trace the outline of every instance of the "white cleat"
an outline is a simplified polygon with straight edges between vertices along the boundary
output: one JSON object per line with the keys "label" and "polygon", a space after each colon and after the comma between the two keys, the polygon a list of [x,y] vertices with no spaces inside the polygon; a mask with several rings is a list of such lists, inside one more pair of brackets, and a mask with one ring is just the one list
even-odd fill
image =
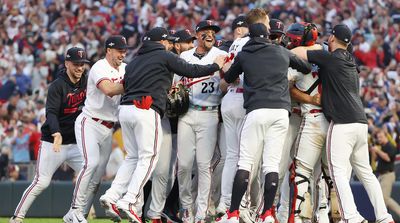
{"label": "white cleat", "polygon": [[141,218],[137,213],[132,203],[127,202],[123,200],[119,200],[116,205],[121,215],[126,215],[129,220],[130,223],[142,223],[142,219]]}
{"label": "white cleat", "polygon": [[105,210],[106,216],[108,216],[112,221],[117,222],[121,222],[121,218],[120,213],[115,203],[110,199],[104,195],[102,195],[99,200],[101,205]]}
{"label": "white cleat", "polygon": [[14,216],[10,218],[9,223],[23,223],[23,219],[22,219]]}
{"label": "white cleat", "polygon": [[63,217],[64,222],[67,223],[87,223],[87,221],[82,212],[78,209],[70,209],[68,213]]}

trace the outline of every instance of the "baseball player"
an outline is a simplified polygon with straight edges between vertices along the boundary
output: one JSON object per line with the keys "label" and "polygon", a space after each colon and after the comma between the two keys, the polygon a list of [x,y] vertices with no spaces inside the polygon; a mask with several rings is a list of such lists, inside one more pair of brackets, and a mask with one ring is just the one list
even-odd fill
{"label": "baseball player", "polygon": [[26,189],[15,211],[14,216],[10,219],[9,223],[18,223],[22,221],[31,205],[40,193],[49,186],[54,173],[63,162],[66,162],[75,172],[79,172],[82,167],[83,158],[81,155],[77,146],[73,126],[76,118],[81,113],[86,95],[86,88],[87,78],[85,74],[85,63],[89,62],[86,58],[85,49],[74,47],[68,50],[65,58],[65,69],[60,70],[58,78],[49,86],[46,104],[46,120],[41,129],[42,135],[40,148],[36,166],[36,171],[34,179],[30,186]]}
{"label": "baseball player", "polygon": [[[171,190],[174,183],[175,178],[177,154],[176,153],[176,138],[174,139],[171,133],[171,126],[168,117],[164,117],[161,121],[161,125],[163,130],[163,138],[162,147],[159,154],[162,159],[159,159],[152,175],[152,185],[149,208],[147,212],[147,216],[153,223],[160,222],[167,196]],[[186,29],[172,33],[172,35],[175,39],[173,41],[173,47],[172,51],[178,55],[182,52],[192,49],[194,47],[193,42],[196,38],[191,34],[190,30]]]}
{"label": "baseball player", "polygon": [[[225,132],[225,136],[227,151],[221,182],[221,196],[217,211],[218,215],[223,215],[231,204],[232,188],[234,177],[239,159],[239,146],[240,130],[243,125],[244,118],[246,113],[243,107],[243,76],[240,75],[238,83],[227,85],[225,81],[221,80],[221,90],[228,93],[223,97],[221,105],[221,110]],[[258,173],[252,174],[251,185],[252,185],[247,192],[247,196],[244,196],[240,212],[240,216],[243,221],[247,223],[254,222],[255,216],[250,208],[250,203],[256,207],[259,199],[259,190],[260,184],[258,180]],[[251,10],[246,16],[245,18],[239,16],[233,23],[232,27],[236,26],[246,24],[248,25],[261,22],[265,22],[268,18],[266,11],[260,8],[256,8]],[[250,37],[242,29],[241,33],[236,31],[241,28],[236,28],[234,31],[234,36],[237,37],[231,46],[229,52],[230,58],[234,59],[241,50],[244,45],[249,41]],[[253,168],[258,171],[258,161],[256,161]],[[258,157],[262,156],[260,153]]]}
{"label": "baseball player", "polygon": [[339,204],[342,221],[349,222],[360,222],[364,221],[363,217],[358,213],[351,190],[348,177],[348,168],[352,167],[365,188],[373,206],[377,222],[394,222],[392,217],[387,211],[379,183],[372,171],[369,161],[367,136],[368,130],[367,121],[359,94],[359,79],[354,59],[350,53],[346,50],[350,42],[352,36],[351,31],[346,25],[340,24],[335,26],[328,40],[329,52],[322,50],[309,50],[303,47],[294,48],[294,52],[302,58],[303,58],[319,66],[319,74],[324,92],[322,95],[322,104],[323,112],[326,118],[330,123],[328,129],[326,144],[327,146],[327,156],[329,171],[336,191]]}
{"label": "baseball player", "polygon": [[143,187],[148,180],[152,173],[158,160],[160,147],[162,139],[162,131],[160,119],[165,113],[167,93],[172,84],[173,72],[183,76],[196,77],[205,76],[220,69],[224,62],[225,57],[217,57],[212,64],[202,66],[189,64],[171,52],[166,51],[171,49],[172,45],[168,42],[174,40],[165,28],[157,27],[147,32],[143,38],[143,45],[139,50],[137,56],[130,62],[126,68],[125,82],[124,84],[125,92],[121,100],[121,105],[119,115],[125,147],[127,154],[123,163],[119,169],[110,189],[100,198],[101,203],[110,213],[117,209],[123,216],[127,216],[130,221],[141,223],[141,215],[143,191]]}
{"label": "baseball player", "polygon": [[[181,80],[186,86],[190,87],[189,96],[190,107],[187,113],[179,118],[178,125],[178,178],[180,198],[183,216],[182,219],[184,223],[191,223],[194,221],[193,216],[193,204],[191,191],[192,185],[192,171],[194,159],[196,158],[198,182],[198,191],[195,204],[197,208],[196,213],[196,222],[205,220],[210,193],[211,181],[211,160],[213,156],[217,141],[218,119],[218,108],[221,98],[221,92],[218,87],[220,79],[220,72],[212,72],[207,77],[197,78],[181,78]],[[215,39],[215,34],[221,29],[211,21],[208,20],[199,22],[196,27],[197,47],[184,52],[180,55],[182,59],[192,64],[210,64],[219,56],[225,56],[227,53],[214,47]]]}
{"label": "baseball player", "polygon": [[[291,89],[292,97],[296,100],[301,102],[302,123],[298,135],[295,146],[294,167],[295,176],[294,183],[295,191],[293,199],[293,205],[294,222],[298,223],[306,221],[311,221],[312,217],[311,198],[308,192],[309,185],[313,170],[316,165],[321,159],[322,150],[324,149],[326,135],[328,124],[323,114],[320,105],[320,95],[322,91],[318,74],[318,67],[313,66],[312,73],[308,75],[297,75],[297,81]],[[318,36],[317,28],[313,24],[307,23],[295,23],[288,27],[286,34],[289,40],[288,48],[291,49],[298,46],[311,46],[315,44]],[[326,214],[324,219],[320,218],[318,222],[329,222],[327,215],[327,208],[325,207]],[[307,97],[302,96],[301,99],[298,95],[302,92],[306,93]],[[326,158],[323,166],[324,166],[327,172]],[[290,70],[292,73],[297,71]]]}
{"label": "baseball player", "polygon": [[263,175],[265,175],[264,192],[264,207],[258,221],[267,222],[275,222],[271,210],[278,184],[279,163],[281,158],[281,153],[288,127],[289,122],[290,100],[288,86],[287,70],[289,66],[304,72],[309,72],[310,68],[309,64],[299,59],[283,47],[272,44],[267,40],[269,24],[269,18],[263,23],[258,23],[249,25],[250,35],[251,38],[236,57],[234,62],[230,68],[225,74],[224,78],[227,83],[232,83],[244,71],[244,107],[246,110],[246,116],[240,136],[240,153],[237,171],[235,177],[232,192],[232,196],[230,208],[217,222],[239,222],[239,208],[242,197],[247,188],[250,175],[256,158],[255,156],[261,149],[263,152]]}
{"label": "baseball player", "polygon": [[75,125],[75,133],[78,146],[84,159],[84,165],[77,178],[70,211],[64,217],[64,219],[70,219],[76,217],[79,221],[86,222],[84,217],[92,205],[93,199],[105,170],[111,151],[113,126],[117,119],[117,110],[120,99],[120,95],[124,90],[121,83],[123,79],[126,65],[123,61],[125,57],[128,46],[126,40],[123,36],[118,35],[109,37],[105,43],[106,55],[104,59],[97,61],[89,71],[87,90],[87,97],[83,111],[76,120]]}
{"label": "baseball player", "polygon": [[[274,205],[272,208],[272,214],[275,218],[279,219],[279,222],[286,223],[289,215],[289,164],[292,159],[293,155],[292,149],[300,126],[301,120],[301,112],[300,107],[298,102],[291,97],[291,114],[289,118],[289,126],[282,152],[281,160],[279,168],[279,181],[277,193],[274,201]],[[270,32],[269,39],[274,43],[278,45],[284,45],[283,40],[284,34],[284,27],[283,22],[277,19],[270,19]],[[290,87],[295,83],[298,78],[303,75],[299,72],[295,72],[293,69],[289,68],[288,73],[288,78]],[[278,215],[276,217],[274,212],[279,200],[279,204],[280,203]]]}
{"label": "baseball player", "polygon": [[[222,120],[222,115],[220,112],[220,122],[218,128],[218,133],[217,146],[214,155],[212,159],[212,179],[211,192],[210,211],[214,211],[214,213],[209,213],[212,215],[218,215],[217,206],[220,202],[221,192],[221,184],[223,173],[223,169],[225,165],[226,155],[227,152],[225,130]],[[248,34],[247,22],[245,21],[246,17],[244,16],[239,16],[232,21],[231,28],[234,40],[241,38]],[[225,41],[221,46],[217,47],[225,52],[229,52],[229,49],[233,42],[234,41]],[[223,208],[222,211],[226,211]]]}

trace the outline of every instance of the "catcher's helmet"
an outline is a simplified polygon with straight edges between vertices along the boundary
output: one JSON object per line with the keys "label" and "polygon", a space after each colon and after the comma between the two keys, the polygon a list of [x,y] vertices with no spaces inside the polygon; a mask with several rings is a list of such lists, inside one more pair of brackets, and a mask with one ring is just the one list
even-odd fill
{"label": "catcher's helmet", "polygon": [[286,32],[287,44],[287,48],[291,49],[298,46],[309,46],[314,45],[318,37],[318,32],[317,28],[315,24],[303,22],[298,22],[300,23],[295,23],[289,26]]}

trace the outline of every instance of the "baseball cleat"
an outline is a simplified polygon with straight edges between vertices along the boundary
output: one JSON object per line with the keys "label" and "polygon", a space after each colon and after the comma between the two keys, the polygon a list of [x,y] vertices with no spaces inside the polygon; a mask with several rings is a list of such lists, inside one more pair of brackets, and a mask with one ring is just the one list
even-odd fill
{"label": "baseball cleat", "polygon": [[126,202],[122,200],[119,200],[116,205],[121,215],[126,215],[130,223],[142,223],[141,217],[137,214],[135,209],[134,208],[132,203]]}
{"label": "baseball cleat", "polygon": [[73,217],[72,215],[73,209],[70,209],[67,214],[63,216],[63,219],[64,223],[73,223]]}
{"label": "baseball cleat", "polygon": [[23,219],[19,218],[15,216],[14,216],[10,218],[9,223],[23,223]]}
{"label": "baseball cleat", "polygon": [[87,223],[87,221],[82,212],[78,209],[70,209],[67,214],[63,216],[63,221],[66,223]]}
{"label": "baseball cleat", "polygon": [[115,203],[114,203],[108,198],[104,195],[102,196],[101,196],[99,200],[101,205],[105,210],[106,216],[110,217],[111,220],[115,222],[121,222],[121,218],[120,213]]}
{"label": "baseball cleat", "polygon": [[275,223],[275,219],[273,215],[273,211],[270,209],[268,210],[263,214],[259,216],[258,215],[257,223]]}
{"label": "baseball cleat", "polygon": [[215,222],[218,223],[239,223],[239,217],[240,215],[238,210],[231,212],[230,212],[228,208],[223,216],[216,219]]}

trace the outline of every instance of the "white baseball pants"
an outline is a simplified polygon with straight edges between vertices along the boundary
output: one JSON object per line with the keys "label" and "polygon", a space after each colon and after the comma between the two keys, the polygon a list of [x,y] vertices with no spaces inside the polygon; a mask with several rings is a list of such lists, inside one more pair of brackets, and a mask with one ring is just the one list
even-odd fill
{"label": "white baseball pants", "polygon": [[218,120],[218,110],[205,111],[201,111],[190,109],[187,113],[178,120],[178,148],[177,152],[178,160],[178,173],[179,191],[182,208],[191,210],[194,205],[191,191],[192,185],[192,171],[194,160],[196,159],[198,174],[198,191],[196,201],[196,206],[197,208],[195,217],[198,219],[205,219],[207,211],[210,193],[211,183],[211,162],[217,142]]}
{"label": "white baseball pants", "polygon": [[[246,111],[243,107],[243,103],[244,101],[242,92],[238,92],[236,88],[230,88],[228,92],[222,100],[221,108],[221,112],[223,119],[223,125],[225,132],[226,156],[222,174],[221,185],[221,196],[219,204],[219,208],[226,209],[230,207],[233,182],[237,169],[239,158],[240,137],[240,133],[243,126]],[[251,184],[243,197],[241,204],[242,208],[256,207],[260,201],[260,185],[259,172],[255,172],[251,174]],[[256,171],[259,169],[262,151],[261,151],[255,156],[260,157],[255,160],[254,167]]]}
{"label": "white baseball pants", "polygon": [[358,123],[342,124],[335,124],[332,120],[328,128],[327,139],[327,156],[329,171],[335,187],[339,204],[342,220],[350,223],[359,222],[363,219],[357,210],[349,182],[348,176],[349,168],[353,168],[358,178],[362,183],[367,192],[369,198],[373,206],[377,222],[387,223],[393,220],[391,215],[387,212],[379,182],[373,173],[369,163],[368,142],[368,128],[367,124]]}
{"label": "white baseball pants", "polygon": [[120,105],[119,118],[121,125],[125,149],[127,154],[110,188],[106,192],[106,196],[115,202],[116,202],[121,198],[134,206],[136,210],[140,215],[143,203],[143,188],[150,177],[157,163],[163,135],[161,124],[160,115],[152,109],[147,110],[143,109],[140,109],[133,105]]}
{"label": "white baseball pants", "polygon": [[173,186],[175,178],[175,170],[177,157],[176,152],[176,140],[172,139],[174,138],[171,132],[171,128],[170,123],[168,118],[164,117],[161,121],[162,130],[163,132],[162,145],[158,156],[162,158],[158,160],[158,161],[151,178],[152,183],[152,187],[151,192],[149,199],[149,209],[147,212],[147,217],[151,219],[160,219],[162,212],[164,208],[167,197]]}
{"label": "white baseball pants", "polygon": [[14,215],[20,218],[24,218],[27,212],[34,201],[38,195],[49,186],[53,175],[55,172],[63,162],[66,162],[75,172],[79,172],[82,168],[83,158],[76,144],[62,145],[59,152],[55,152],[53,149],[53,144],[45,141],[41,141],[41,147],[40,145],[39,153],[36,164],[36,170],[34,179],[30,186],[25,190],[19,203],[15,211]]}
{"label": "white baseball pants", "polygon": [[263,109],[256,109],[247,114],[244,123],[240,138],[240,156],[238,164],[240,169],[252,172],[254,163],[256,159],[256,154],[258,154],[260,150],[263,151],[262,157],[263,157],[262,167],[263,175],[265,175],[271,172],[279,173],[279,164],[281,161],[281,156],[285,139],[289,124],[289,118],[288,111],[284,109],[269,109],[265,108]]}
{"label": "white baseball pants", "polygon": [[84,163],[83,167],[79,173],[76,182],[71,207],[80,209],[85,215],[90,208],[93,197],[97,190],[103,175],[112,150],[111,143],[112,145],[112,137],[113,129],[105,126],[95,121],[90,117],[81,113],[77,118],[75,122],[75,133],[77,144],[83,158]]}

